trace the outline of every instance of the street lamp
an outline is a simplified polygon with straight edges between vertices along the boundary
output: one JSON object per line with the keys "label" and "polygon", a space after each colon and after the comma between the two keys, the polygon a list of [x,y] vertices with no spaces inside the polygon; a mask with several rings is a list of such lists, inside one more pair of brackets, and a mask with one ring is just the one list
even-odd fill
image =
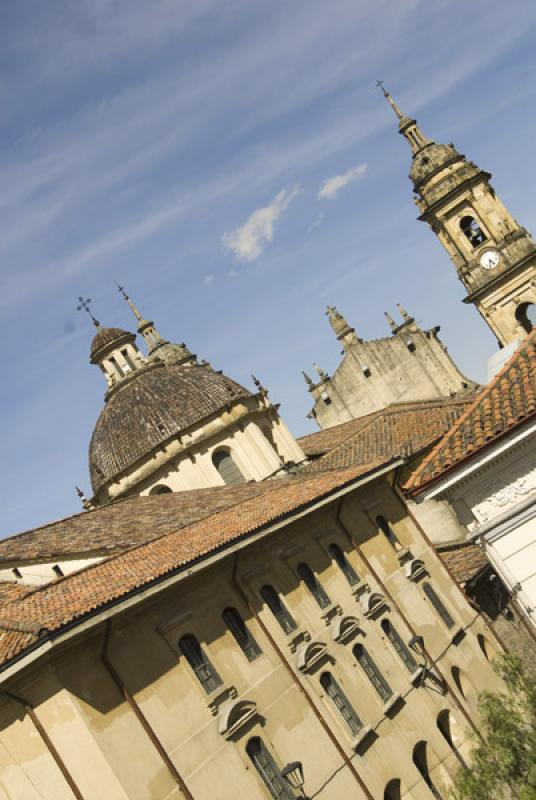
{"label": "street lamp", "polygon": [[289,783],[292,788],[300,791],[302,797],[307,800],[303,787],[304,785],[304,780],[303,765],[299,760],[288,764],[281,770],[281,776]]}
{"label": "street lamp", "polygon": [[429,658],[425,646],[423,637],[419,635],[413,635],[407,644],[422,660],[421,668],[422,672],[419,684],[422,687],[425,683],[427,675],[441,688],[442,694],[445,694],[447,688],[443,679],[435,674],[428,666]]}

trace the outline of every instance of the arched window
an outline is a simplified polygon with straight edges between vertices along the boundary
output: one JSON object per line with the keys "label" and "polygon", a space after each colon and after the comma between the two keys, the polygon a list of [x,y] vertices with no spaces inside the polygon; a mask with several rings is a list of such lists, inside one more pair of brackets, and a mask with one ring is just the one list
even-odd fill
{"label": "arched window", "polygon": [[425,741],[421,741],[414,747],[413,754],[413,761],[414,763],[432,794],[437,800],[442,800],[442,797],[432,781],[429,771],[427,755],[427,744]]}
{"label": "arched window", "polygon": [[382,532],[389,542],[394,549],[400,549],[400,543],[390,525],[384,516],[380,515],[376,517],[376,523],[378,527]]}
{"label": "arched window", "polygon": [[448,629],[452,628],[456,623],[430,583],[424,581],[423,586],[423,591],[430,601],[439,616],[445,624]]}
{"label": "arched window", "polygon": [[261,596],[268,606],[284,632],[288,634],[296,630],[297,626],[295,621],[286,607],[283,603],[275,589],[269,585],[264,585],[261,590]]}
{"label": "arched window", "polygon": [[439,713],[437,720],[437,726],[442,735],[460,763],[465,768],[466,764],[463,758],[459,752],[453,740],[453,726],[452,721],[453,719],[451,713],[447,708]]}
{"label": "arched window", "polygon": [[466,676],[462,676],[462,673],[459,667],[453,666],[451,669],[451,674],[455,684],[459,692],[464,699],[466,699],[467,693],[467,687],[465,677]]}
{"label": "arched window", "polygon": [[172,489],[171,488],[164,484],[158,484],[150,490],[149,494],[152,495],[158,495],[168,493],[172,493]]}
{"label": "arched window", "polygon": [[366,649],[362,644],[356,644],[353,648],[354,655],[376,691],[383,701],[386,702],[392,697],[393,691],[389,685],[376,664]]}
{"label": "arched window", "polygon": [[392,779],[387,785],[384,792],[384,800],[401,800],[401,783],[400,779]]}
{"label": "arched window", "polygon": [[381,626],[396,653],[411,675],[418,669],[418,665],[409,649],[390,621],[387,619],[382,619]]}
{"label": "arched window", "polygon": [[307,563],[302,562],[297,567],[298,574],[305,584],[320,608],[323,609],[329,606],[331,602],[330,599]]}
{"label": "arched window", "polygon": [[487,238],[476,219],[469,215],[465,215],[460,221],[460,228],[469,241],[472,246],[476,247],[486,241]]}
{"label": "arched window", "polygon": [[363,724],[353,707],[338,683],[331,673],[325,671],[320,678],[321,685],[347,725],[353,735],[357,735],[363,728]]}
{"label": "arched window", "polygon": [[247,754],[265,785],[273,798],[277,800],[295,800],[295,796],[289,784],[280,774],[280,770],[271,754],[266,747],[260,737],[254,737],[248,741],[246,748]]}
{"label": "arched window", "polygon": [[526,332],[530,333],[536,325],[536,305],[529,302],[519,304],[516,309],[515,316],[517,321]]}
{"label": "arched window", "polygon": [[212,456],[212,462],[226,485],[238,485],[246,482],[245,478],[230,454],[227,450],[216,450]]}
{"label": "arched window", "polygon": [[179,639],[179,647],[185,657],[196,675],[199,681],[207,693],[211,692],[222,684],[222,680],[200,645],[196,637],[191,634],[186,634]]}
{"label": "arched window", "polygon": [[328,546],[328,552],[342,572],[351,587],[359,583],[359,577],[347,559],[341,548],[337,544],[333,543]]}
{"label": "arched window", "polygon": [[224,610],[222,614],[223,620],[247,658],[250,662],[256,659],[262,652],[259,646],[247,627],[242,617],[236,608],[230,607]]}

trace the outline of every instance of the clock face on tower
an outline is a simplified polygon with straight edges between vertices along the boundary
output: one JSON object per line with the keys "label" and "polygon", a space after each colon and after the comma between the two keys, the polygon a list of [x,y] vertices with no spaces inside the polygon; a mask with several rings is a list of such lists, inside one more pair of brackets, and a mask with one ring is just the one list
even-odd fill
{"label": "clock face on tower", "polygon": [[484,252],[480,258],[479,262],[482,267],[486,269],[491,269],[497,266],[500,260],[500,256],[498,252],[491,250],[489,250]]}

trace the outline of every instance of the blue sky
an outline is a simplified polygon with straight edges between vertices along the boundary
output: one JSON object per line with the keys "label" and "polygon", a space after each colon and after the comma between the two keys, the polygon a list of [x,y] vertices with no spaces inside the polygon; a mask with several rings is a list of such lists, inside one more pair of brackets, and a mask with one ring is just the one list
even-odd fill
{"label": "blue sky", "polygon": [[297,436],[313,429],[305,417],[311,406],[300,372],[316,361],[330,373],[338,362],[339,347],[324,316],[325,304],[334,303],[366,339],[388,335],[383,313],[401,302],[427,327],[438,323],[450,352],[469,376],[484,381],[486,360],[496,344],[475,310],[462,304],[463,289],[446,254],[427,227],[417,221],[409,180],[409,146],[397,133],[395,118],[374,84],[381,77],[406,113],[416,115],[427,136],[450,142],[494,175],[494,185],[515,216],[534,231],[536,211],[534,35],[536,8],[533,2],[433,0],[224,0],[58,0],[54,3],[25,1],[0,6],[0,307],[3,337],[1,414],[3,462],[0,536],[79,511],[74,484],[90,492],[86,449],[103,401],[104,379],[87,360],[93,330],[86,316],[75,311],[78,294],[92,298],[95,313],[104,325],[133,326],[133,321],[114,284],[122,281],[140,308],[168,338],[187,342],[192,350],[249,387],[252,371],[261,378]]}

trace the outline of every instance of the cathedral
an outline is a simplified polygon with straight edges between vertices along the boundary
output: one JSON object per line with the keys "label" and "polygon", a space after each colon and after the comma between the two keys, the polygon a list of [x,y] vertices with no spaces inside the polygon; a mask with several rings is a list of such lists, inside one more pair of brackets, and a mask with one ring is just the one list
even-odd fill
{"label": "cathedral", "polygon": [[[513,219],[490,185],[490,177],[453,147],[430,141],[381,86],[412,152],[410,174],[420,220],[428,223],[450,255],[467,295],[496,336],[506,364],[486,388],[462,374],[438,337],[439,327],[424,331],[402,306],[398,322],[387,314],[390,336],[366,341],[334,306],[327,307],[327,319],[344,352],[331,377],[318,366],[315,380],[304,374],[318,431],[296,440],[258,379],[246,389],[180,344],[167,340],[119,286],[135,320],[136,332],[101,325],[96,318],[89,356],[104,378],[105,396],[89,445],[90,498],[79,489],[84,511],[0,541],[0,797],[9,800],[232,800],[354,797],[360,800],[446,800],[456,771],[468,764],[478,732],[478,692],[502,689],[492,661],[507,648],[532,656],[535,634],[530,603],[532,585],[527,577],[520,596],[495,597],[493,590],[515,566],[497,545],[502,516],[487,547],[478,542],[484,500],[464,495],[466,460],[472,457],[473,481],[480,488],[490,449],[509,445],[512,463],[534,473],[529,444],[536,421],[536,335],[532,330],[536,300],[536,248],[528,232]],[[522,523],[536,496],[536,485],[515,474],[523,496]]]}

